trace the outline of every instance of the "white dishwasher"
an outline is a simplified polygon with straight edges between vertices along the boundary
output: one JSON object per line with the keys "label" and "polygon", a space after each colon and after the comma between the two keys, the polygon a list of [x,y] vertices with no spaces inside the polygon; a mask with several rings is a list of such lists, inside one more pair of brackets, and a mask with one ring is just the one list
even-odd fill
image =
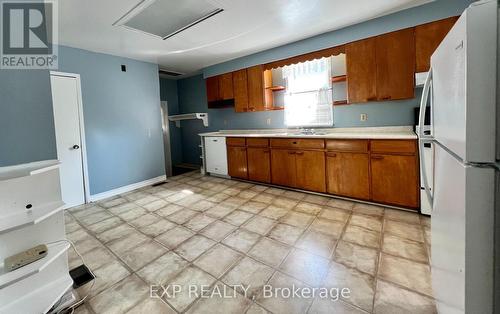
{"label": "white dishwasher", "polygon": [[228,174],[227,162],[226,139],[225,137],[205,137],[205,152],[206,172],[213,174],[215,174],[227,176]]}

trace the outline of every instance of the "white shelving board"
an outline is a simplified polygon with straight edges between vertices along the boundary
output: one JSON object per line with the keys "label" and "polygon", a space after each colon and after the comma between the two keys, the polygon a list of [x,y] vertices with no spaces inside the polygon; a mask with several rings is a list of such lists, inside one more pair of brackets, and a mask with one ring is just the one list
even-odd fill
{"label": "white shelving board", "polygon": [[180,127],[180,121],[185,120],[189,120],[198,119],[202,120],[204,126],[208,128],[208,113],[190,113],[188,114],[172,115],[167,117],[169,120],[175,122],[177,127]]}
{"label": "white shelving board", "polygon": [[70,245],[68,242],[62,242],[53,244],[47,246],[48,248],[47,255],[43,258],[39,260],[15,270],[14,271],[6,272],[3,260],[0,265],[0,290],[6,287],[41,271],[66,251],[67,251]]}
{"label": "white shelving board", "polygon": [[32,210],[27,210],[24,212],[0,218],[0,234],[12,231],[26,226],[33,225],[39,223],[49,217],[63,210],[65,203],[62,201],[56,201]]}
{"label": "white shelving board", "polygon": [[[0,314],[9,313],[46,313],[74,283],[69,275],[67,252],[70,244],[65,241],[64,221],[64,203],[61,197],[59,169],[60,164],[59,160],[48,160],[7,167],[0,167],[0,297]],[[10,272],[5,271],[4,258],[13,255],[40,244],[47,244],[48,248],[47,255],[41,259]]]}
{"label": "white shelving board", "polygon": [[46,160],[44,161],[34,162],[25,164],[5,167],[0,167],[0,181],[12,179],[20,177],[29,176],[45,172],[59,167],[60,162],[57,160]]}
{"label": "white shelving board", "polygon": [[[40,288],[33,291],[17,299],[13,302],[3,307],[0,307],[0,314],[23,313],[44,313],[48,312],[53,305],[57,302],[72,285],[73,281],[69,275],[70,274],[65,274],[65,275]],[[46,300],[55,300],[47,306]],[[45,309],[41,312],[40,312],[40,308]]]}

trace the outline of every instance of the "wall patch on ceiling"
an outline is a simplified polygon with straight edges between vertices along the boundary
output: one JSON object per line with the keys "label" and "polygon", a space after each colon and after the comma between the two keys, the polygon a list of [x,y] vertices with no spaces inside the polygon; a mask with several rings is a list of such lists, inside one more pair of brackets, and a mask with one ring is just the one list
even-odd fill
{"label": "wall patch on ceiling", "polygon": [[223,11],[223,10],[206,1],[194,0],[185,0],[181,1],[175,0],[143,0],[112,25],[121,26],[155,36],[165,40],[206,20]]}

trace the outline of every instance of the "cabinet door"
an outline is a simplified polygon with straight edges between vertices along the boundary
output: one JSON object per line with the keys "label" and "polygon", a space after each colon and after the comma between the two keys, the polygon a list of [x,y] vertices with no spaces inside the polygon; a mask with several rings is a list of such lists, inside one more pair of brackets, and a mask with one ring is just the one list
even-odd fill
{"label": "cabinet door", "polygon": [[297,177],[296,181],[297,187],[306,190],[321,192],[326,192],[325,155],[323,151],[296,151],[296,165]]}
{"label": "cabinet door", "polygon": [[364,153],[329,152],[328,152],[326,157],[327,171],[327,193],[362,199],[369,199],[369,161],[368,154]]}
{"label": "cabinet door", "polygon": [[210,77],[206,79],[206,81],[207,99],[208,103],[219,100],[219,79],[216,75],[215,77]]}
{"label": "cabinet door", "polygon": [[224,100],[232,99],[234,98],[233,89],[233,74],[231,73],[226,73],[219,76],[219,94],[221,99]]}
{"label": "cabinet door", "polygon": [[415,84],[414,80],[415,64],[415,50],[414,29],[410,28],[382,35],[376,37],[376,42],[377,76],[376,80],[377,84],[377,96],[378,100],[392,100],[414,98],[414,94]]}
{"label": "cabinet door", "polygon": [[274,184],[292,187],[296,187],[296,174],[295,151],[291,150],[281,149],[271,149],[271,155],[272,183]]}
{"label": "cabinet door", "polygon": [[430,66],[430,60],[431,56],[457,20],[458,16],[445,19],[421,25],[415,27],[415,38],[416,60],[416,72],[425,72],[429,70]]}
{"label": "cabinet door", "polygon": [[247,69],[248,89],[248,111],[261,111],[265,110],[264,97],[264,85],[263,80],[264,72],[262,64],[257,66],[251,67]]}
{"label": "cabinet door", "polygon": [[383,203],[413,208],[419,207],[419,199],[418,195],[419,189],[419,182],[416,156],[412,155],[393,155],[371,154],[371,169],[372,201]]}
{"label": "cabinet door", "polygon": [[348,94],[348,103],[354,103],[372,101],[376,100],[377,95],[376,84],[376,42],[375,38],[369,38],[367,39],[347,44],[345,49],[346,53],[347,80]]}
{"label": "cabinet door", "polygon": [[244,112],[248,110],[248,94],[247,77],[247,73],[246,68],[238,71],[233,72],[233,87],[234,91],[235,109],[236,112]]}
{"label": "cabinet door", "polygon": [[270,149],[266,148],[251,148],[247,148],[248,166],[248,178],[251,180],[261,182],[270,183],[271,181],[270,153]]}
{"label": "cabinet door", "polygon": [[239,178],[246,179],[248,178],[247,161],[247,153],[245,147],[229,146],[227,148],[228,170],[229,176]]}

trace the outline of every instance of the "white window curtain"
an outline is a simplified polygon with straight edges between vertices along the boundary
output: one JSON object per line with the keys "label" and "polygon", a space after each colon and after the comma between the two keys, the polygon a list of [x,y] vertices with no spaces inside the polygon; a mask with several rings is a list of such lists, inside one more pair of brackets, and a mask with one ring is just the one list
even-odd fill
{"label": "white window curtain", "polygon": [[286,90],[284,98],[285,110],[285,124],[289,127],[308,127],[329,126],[333,126],[332,86],[331,77],[331,65],[330,58],[323,58],[283,67],[283,77],[286,83]]}

